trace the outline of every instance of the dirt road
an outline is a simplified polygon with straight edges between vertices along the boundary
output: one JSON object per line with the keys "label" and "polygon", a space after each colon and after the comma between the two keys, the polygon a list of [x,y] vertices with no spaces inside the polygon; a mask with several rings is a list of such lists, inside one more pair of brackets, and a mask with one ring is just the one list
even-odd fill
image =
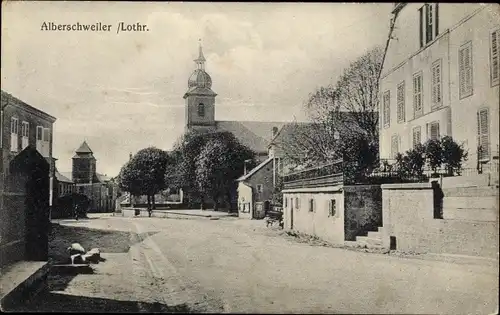
{"label": "dirt road", "polygon": [[[79,229],[78,237],[85,239],[87,247],[100,247],[107,261],[96,266],[94,274],[79,274],[57,286],[57,282],[52,278],[51,291],[32,303],[39,310],[88,310],[190,312],[355,313],[416,313],[438,314],[493,313],[497,308],[498,286],[498,269],[492,266],[457,264],[435,261],[409,259],[330,248],[312,246],[292,241],[265,227],[263,222],[234,219],[209,220],[205,218],[185,220],[173,219],[105,217],[98,219],[75,222],[62,222],[63,228]],[[93,228],[101,231],[82,230],[82,228]]]}

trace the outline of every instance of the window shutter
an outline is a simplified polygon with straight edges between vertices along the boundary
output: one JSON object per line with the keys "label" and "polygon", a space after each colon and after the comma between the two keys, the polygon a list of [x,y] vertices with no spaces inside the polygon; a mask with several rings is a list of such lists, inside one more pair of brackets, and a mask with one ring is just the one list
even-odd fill
{"label": "window shutter", "polygon": [[470,93],[472,89],[472,58],[470,46],[465,48],[464,53],[464,58],[465,78],[465,89],[466,93]]}
{"label": "window shutter", "polygon": [[497,30],[491,33],[491,71],[491,84],[493,85],[498,84],[499,80],[500,70],[500,63],[499,58],[498,43],[500,36],[500,30]]}
{"label": "window shutter", "polygon": [[435,5],[435,35],[436,37],[439,33],[439,5],[437,2]]}
{"label": "window shutter", "polygon": [[424,27],[423,8],[420,8],[419,11],[419,19],[420,23],[419,26],[419,31],[420,47],[423,47],[424,43],[423,42],[423,29]]}
{"label": "window shutter", "polygon": [[464,49],[461,49],[459,52],[459,92],[461,96],[464,94],[465,94],[465,71],[464,66],[465,68],[464,55]]}
{"label": "window shutter", "polygon": [[431,139],[433,139],[434,140],[439,138],[439,123],[431,123],[430,128]]}
{"label": "window shutter", "polygon": [[436,103],[440,103],[441,101],[441,65],[439,62],[436,67]]}
{"label": "window shutter", "polygon": [[489,158],[489,113],[487,109],[483,109],[479,111],[478,116],[478,127],[479,137],[478,142],[481,147],[481,155],[480,159],[484,159]]}

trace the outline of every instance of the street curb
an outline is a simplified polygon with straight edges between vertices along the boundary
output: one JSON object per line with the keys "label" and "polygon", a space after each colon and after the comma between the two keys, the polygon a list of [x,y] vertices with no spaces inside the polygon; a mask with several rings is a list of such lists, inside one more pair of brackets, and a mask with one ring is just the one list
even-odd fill
{"label": "street curb", "polygon": [[[227,217],[237,217],[234,215],[227,214],[229,215],[227,215],[213,216],[209,214],[195,214],[191,213],[173,212],[170,211],[166,212],[161,212],[159,213],[166,214],[182,215],[189,216],[195,216],[200,217],[213,218],[218,217],[216,218]],[[153,213],[154,215],[154,210]]]}

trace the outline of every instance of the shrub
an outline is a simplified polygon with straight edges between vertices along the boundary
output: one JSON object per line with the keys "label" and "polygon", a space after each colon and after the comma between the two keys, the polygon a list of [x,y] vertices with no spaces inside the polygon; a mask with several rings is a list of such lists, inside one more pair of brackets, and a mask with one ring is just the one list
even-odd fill
{"label": "shrub", "polygon": [[463,162],[467,160],[468,156],[468,152],[466,152],[462,145],[457,144],[450,136],[444,136],[441,142],[442,156],[442,161],[446,168],[448,175],[453,176],[455,172],[460,175],[461,168]]}
{"label": "shrub", "polygon": [[443,162],[443,152],[442,148],[441,141],[437,139],[433,139],[427,141],[424,146],[425,148],[425,157],[429,166],[432,170],[435,175],[437,173],[437,169],[440,168]]}

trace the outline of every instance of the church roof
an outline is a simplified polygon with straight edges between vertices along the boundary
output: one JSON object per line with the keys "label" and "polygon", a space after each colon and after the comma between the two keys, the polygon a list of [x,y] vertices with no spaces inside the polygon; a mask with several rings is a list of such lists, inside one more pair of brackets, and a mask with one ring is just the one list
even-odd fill
{"label": "church roof", "polygon": [[93,153],[92,151],[86,142],[85,140],[81,145],[75,152],[78,153]]}
{"label": "church roof", "polygon": [[71,181],[72,174],[69,172],[64,174],[69,174],[69,177],[66,176],[61,173],[57,170],[56,169],[55,174],[56,178],[58,182],[73,183],[72,179]]}
{"label": "church roof", "polygon": [[194,94],[199,95],[214,96],[218,95],[209,88],[205,87],[191,86],[185,94],[184,97],[185,99],[188,95],[192,95]]}
{"label": "church roof", "polygon": [[273,137],[273,128],[276,127],[279,129],[287,123],[283,122],[267,122],[245,121],[217,121],[217,131],[226,131],[230,132],[244,145],[248,147],[257,153],[267,153],[268,144],[269,144]]}

